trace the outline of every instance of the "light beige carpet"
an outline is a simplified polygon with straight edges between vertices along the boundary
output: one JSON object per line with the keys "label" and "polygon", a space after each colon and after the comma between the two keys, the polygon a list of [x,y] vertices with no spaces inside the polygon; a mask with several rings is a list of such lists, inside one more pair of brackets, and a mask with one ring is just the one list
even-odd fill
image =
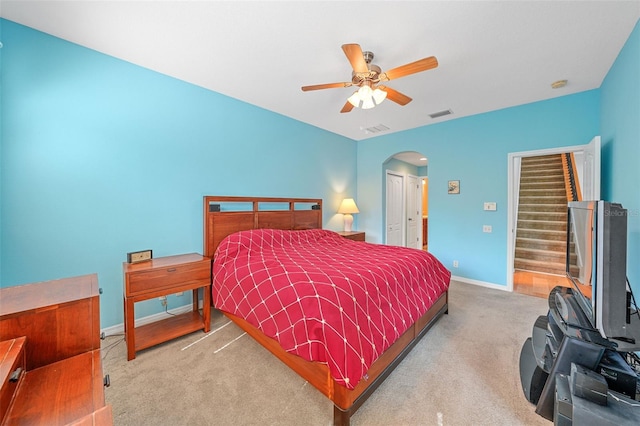
{"label": "light beige carpet", "polygon": [[[112,405],[115,425],[332,425],[333,409],[331,402],[252,339],[218,313],[213,313],[211,334],[197,332],[138,353],[134,360],[126,362],[126,348],[122,336],[109,336],[103,343],[104,374],[110,374],[111,386],[106,391],[106,400]],[[452,282],[449,300],[449,314],[441,318],[405,359],[351,419],[353,425],[550,425],[550,422],[535,414],[535,407],[526,400],[520,385],[518,361],[522,343],[530,336],[535,319],[548,310],[546,299]]]}

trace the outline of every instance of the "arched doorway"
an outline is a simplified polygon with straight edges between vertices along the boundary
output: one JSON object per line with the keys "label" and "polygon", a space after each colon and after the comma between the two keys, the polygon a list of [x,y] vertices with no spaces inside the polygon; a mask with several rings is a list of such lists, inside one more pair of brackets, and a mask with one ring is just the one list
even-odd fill
{"label": "arched doorway", "polygon": [[395,245],[422,249],[427,247],[428,187],[428,163],[427,158],[424,154],[414,151],[397,152],[382,163],[383,183],[382,193],[384,222],[384,244]]}

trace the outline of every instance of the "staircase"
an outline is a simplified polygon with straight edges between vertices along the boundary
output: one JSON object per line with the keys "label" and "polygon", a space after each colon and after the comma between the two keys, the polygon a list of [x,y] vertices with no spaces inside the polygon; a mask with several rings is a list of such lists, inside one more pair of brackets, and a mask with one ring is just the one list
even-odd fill
{"label": "staircase", "polygon": [[566,250],[567,200],[562,159],[560,154],[523,158],[522,157],[516,239],[514,269],[560,275],[565,275],[566,265]]}

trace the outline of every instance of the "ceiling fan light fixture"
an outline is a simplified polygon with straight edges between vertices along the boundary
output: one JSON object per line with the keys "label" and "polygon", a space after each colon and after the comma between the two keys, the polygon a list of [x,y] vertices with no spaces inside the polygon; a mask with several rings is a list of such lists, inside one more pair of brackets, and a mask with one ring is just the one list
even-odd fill
{"label": "ceiling fan light fixture", "polygon": [[358,89],[358,94],[361,100],[363,101],[366,99],[371,98],[373,92],[370,86],[368,85],[364,85]]}
{"label": "ceiling fan light fixture", "polygon": [[358,91],[356,91],[348,98],[348,102],[355,107],[359,107],[361,102],[361,100]]}
{"label": "ceiling fan light fixture", "polygon": [[385,99],[387,95],[386,91],[377,88],[372,90],[370,84],[366,84],[361,87],[355,92],[347,99],[349,103],[355,107],[358,107],[362,109],[369,109],[373,108],[381,103]]}
{"label": "ceiling fan light fixture", "polygon": [[378,105],[387,97],[387,92],[382,90],[378,88],[374,89],[376,90],[373,90],[372,96],[377,106]]}
{"label": "ceiling fan light fixture", "polygon": [[391,88],[383,85],[376,87],[377,84],[385,82],[432,69],[438,67],[438,62],[435,56],[428,57],[394,68],[383,73],[380,67],[372,63],[374,56],[371,51],[363,51],[358,43],[342,44],[342,49],[351,65],[352,70],[350,82],[343,82],[311,85],[301,87],[303,92],[324,89],[348,87],[357,86],[358,90],[349,97],[339,113],[348,113],[354,108],[370,109],[380,104],[387,98],[398,105],[404,106],[413,100],[410,97]]}
{"label": "ceiling fan light fixture", "polygon": [[361,108],[364,109],[370,109],[376,106],[376,104],[374,101],[373,97],[370,97],[362,101],[362,105]]}

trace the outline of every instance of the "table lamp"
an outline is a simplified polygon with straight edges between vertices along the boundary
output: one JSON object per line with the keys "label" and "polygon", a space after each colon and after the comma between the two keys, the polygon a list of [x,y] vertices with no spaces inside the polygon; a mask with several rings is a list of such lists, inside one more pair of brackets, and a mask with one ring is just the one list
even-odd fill
{"label": "table lamp", "polygon": [[345,198],[342,202],[337,212],[344,215],[344,232],[351,232],[353,222],[353,218],[352,214],[360,213],[359,212],[358,208],[353,198]]}

